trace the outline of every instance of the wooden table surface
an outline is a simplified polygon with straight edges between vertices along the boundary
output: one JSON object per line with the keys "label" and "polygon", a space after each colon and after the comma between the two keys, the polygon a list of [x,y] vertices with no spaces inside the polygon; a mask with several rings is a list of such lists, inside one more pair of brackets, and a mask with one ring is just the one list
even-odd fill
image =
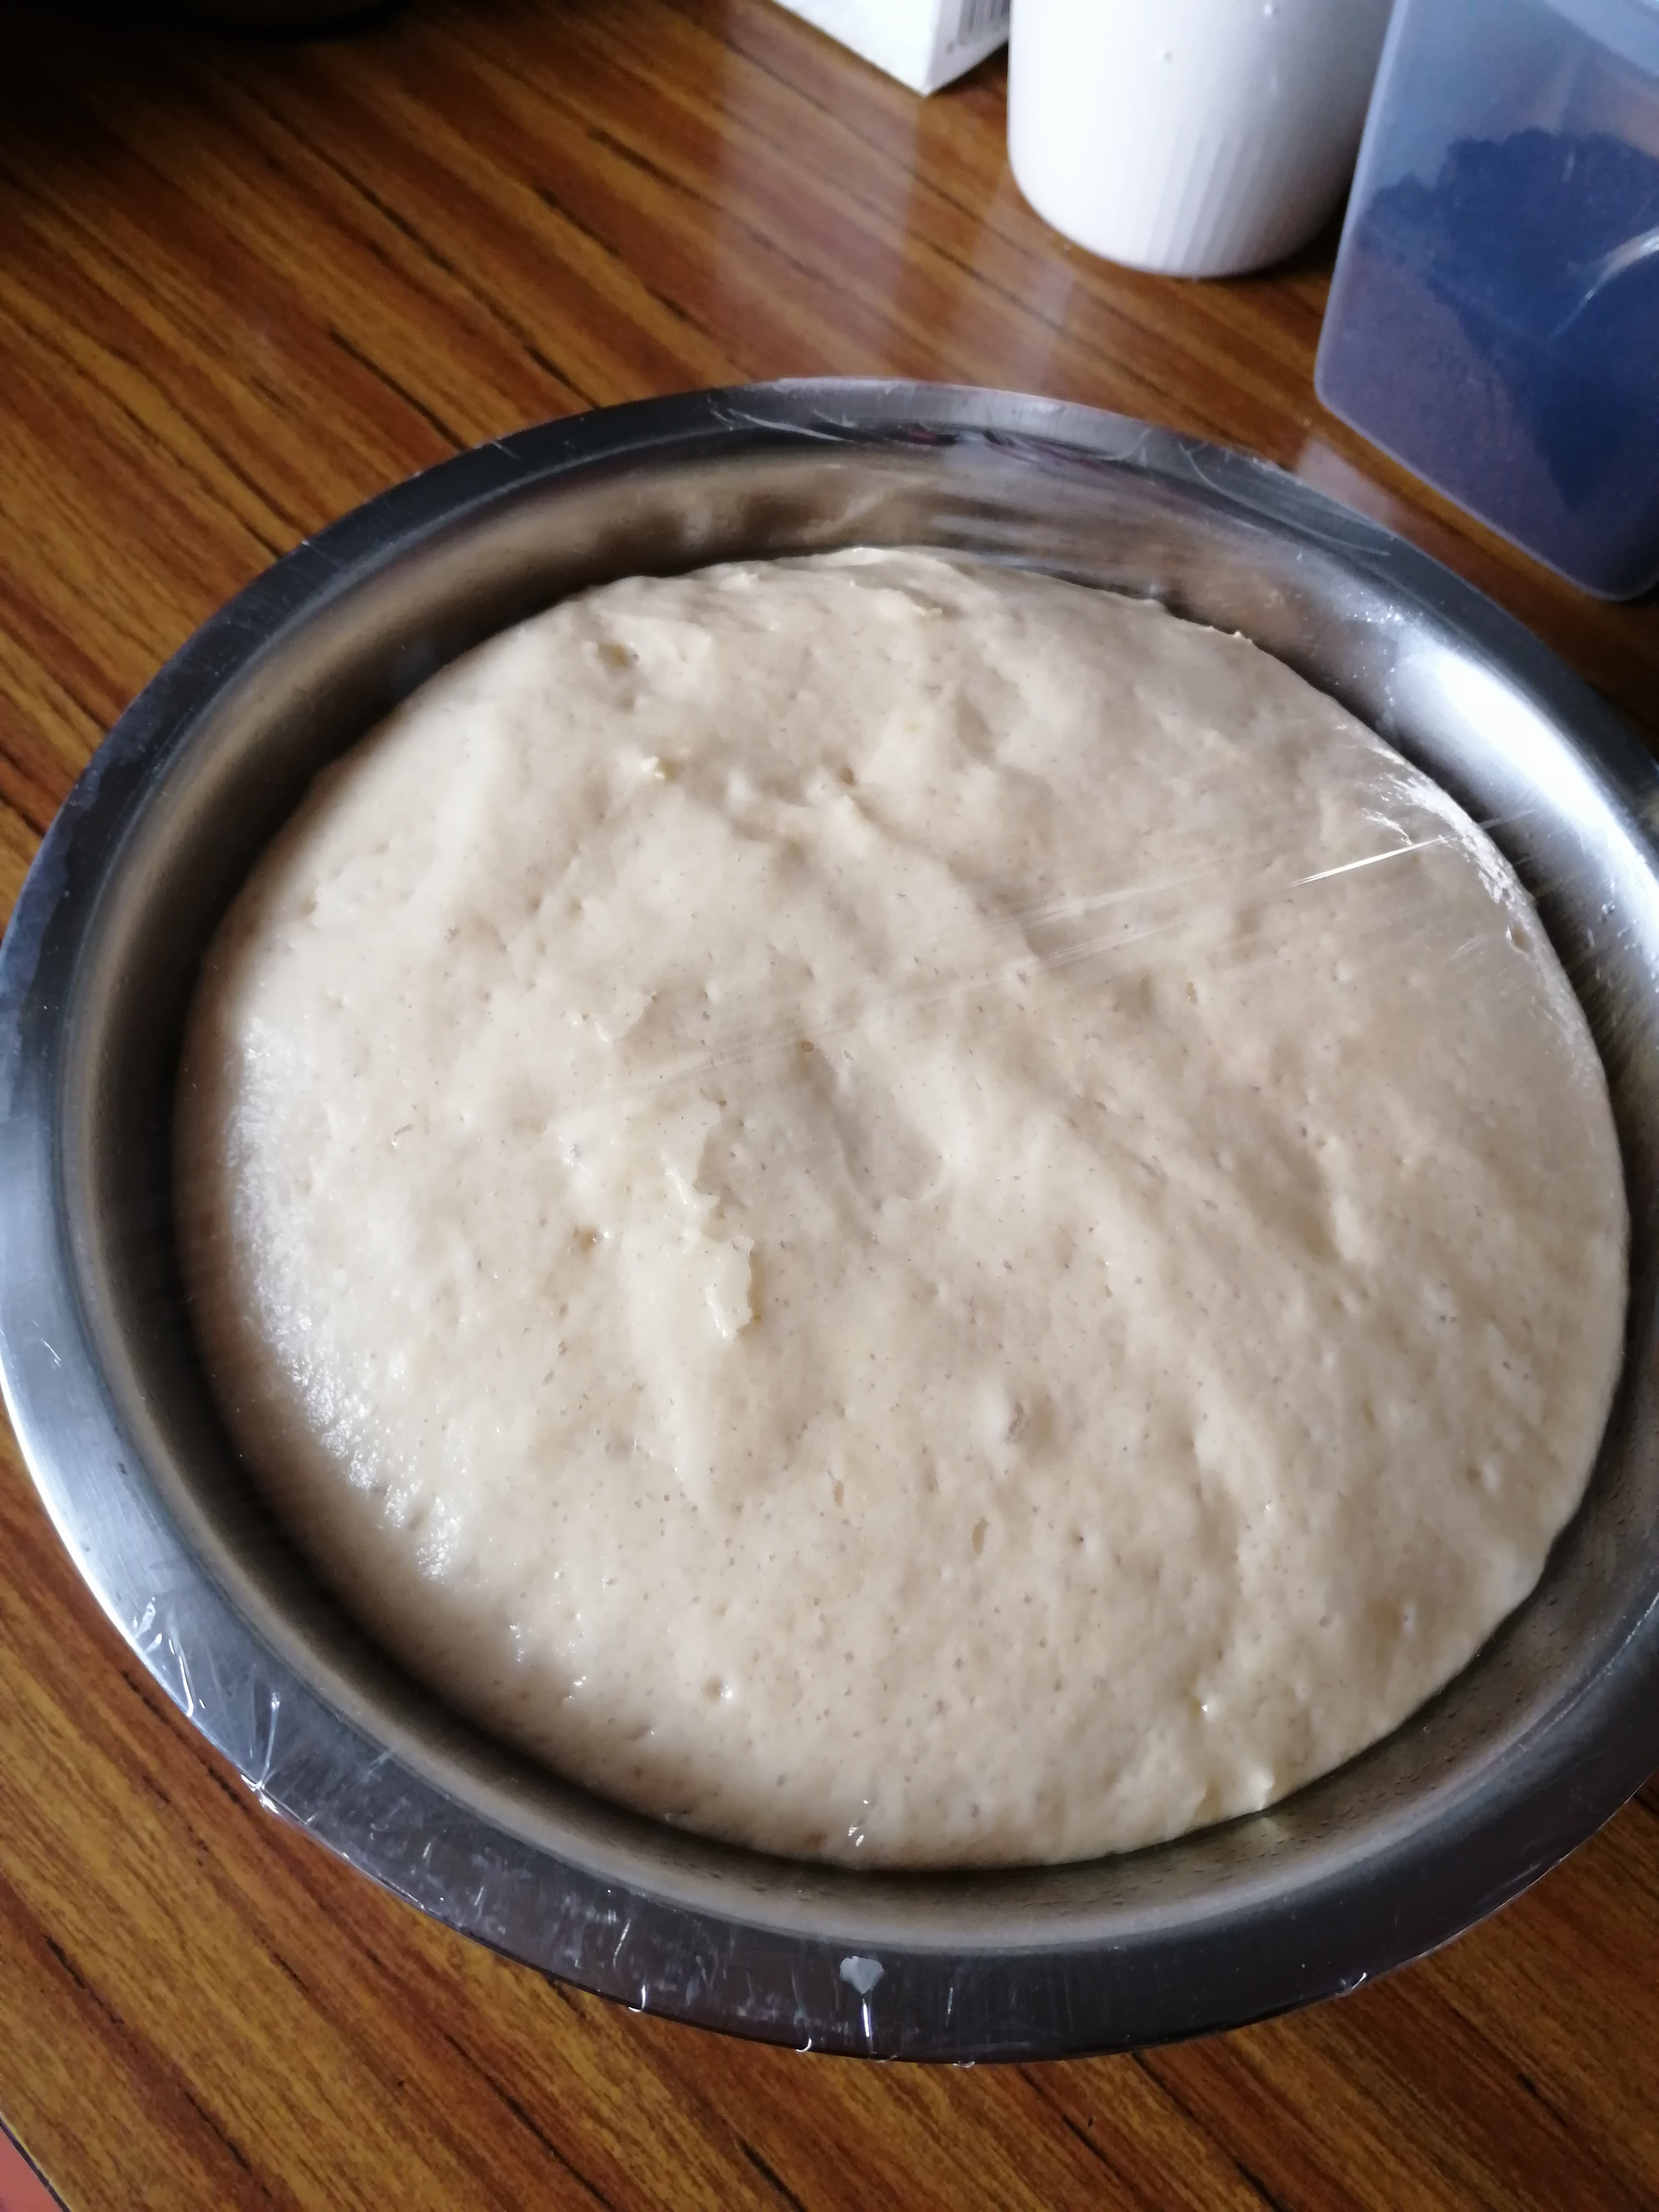
{"label": "wooden table surface", "polygon": [[[1463,521],[1321,413],[1310,377],[1333,241],[1264,278],[1194,287],[1115,271],[1061,244],[1023,205],[1004,160],[1001,62],[924,104],[761,0],[427,0],[334,40],[283,44],[46,0],[0,17],[0,904],[8,911],[39,837],[103,731],[155,668],[216,605],[303,535],[413,469],[535,419],[684,386],[812,372],[933,377],[1042,390],[1249,447],[1392,524],[1504,603],[1655,738],[1659,736],[1659,612],[1590,604]],[[1107,2059],[976,2070],[884,2068],[748,2046],[646,2018],[554,1985],[426,1922],[269,1818],[160,1693],[94,1607],[50,1530],[8,1437],[0,1457],[0,2115],[70,2207],[458,2207],[574,2203],[1631,2206],[1659,2204],[1659,1790],[1653,1786],[1518,1904],[1434,1959],[1311,2013],[1191,2045]]]}

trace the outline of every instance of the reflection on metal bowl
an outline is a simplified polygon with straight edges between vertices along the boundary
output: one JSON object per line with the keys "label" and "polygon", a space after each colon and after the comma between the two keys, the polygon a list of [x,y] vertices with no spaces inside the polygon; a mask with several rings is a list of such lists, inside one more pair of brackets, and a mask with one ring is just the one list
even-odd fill
{"label": "reflection on metal bowl", "polygon": [[[88,1583],[149,1669],[268,1804],[425,1910],[532,1964],[652,2011],[816,2048],[962,2060],[1119,2046],[1224,2027],[1342,1990],[1431,1948],[1505,1899],[1591,1832],[1659,1762],[1659,1454],[1656,1454],[1656,1255],[1659,1254],[1659,772],[1591,695],[1507,617],[1388,533],[1255,461],[1092,411],[1001,393],[821,381],[651,402],[532,430],[458,459],[377,499],[279,563],[204,627],[121,719],[48,835],[0,955],[0,1344],[9,1406],[40,1492]],[[1268,1812],[1116,1860],[995,1876],[860,1876],[714,1846],[599,1803],[486,1740],[396,1670],[324,1595],[241,1477],[198,1367],[173,1256],[168,1129],[181,1020],[201,949],[247,867],[319,768],[453,654],[572,589],[623,574],[860,542],[952,546],[1140,593],[1250,635],[1381,729],[1489,824],[1537,898],[1607,1060],[1634,1224],[1626,1375],[1589,1495],[1530,1599],[1459,1679],[1387,1741]]]}

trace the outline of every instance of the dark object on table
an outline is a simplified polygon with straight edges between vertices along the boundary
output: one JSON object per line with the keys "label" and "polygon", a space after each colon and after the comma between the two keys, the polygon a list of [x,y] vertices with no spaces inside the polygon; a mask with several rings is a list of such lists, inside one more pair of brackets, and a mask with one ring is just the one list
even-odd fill
{"label": "dark object on table", "polygon": [[1605,273],[1604,258],[1659,226],[1659,158],[1608,135],[1569,136],[1531,128],[1493,143],[1465,139],[1451,146],[1432,185],[1409,176],[1375,194],[1346,238],[1317,372],[1324,402],[1393,455],[1584,588],[1611,597],[1632,596],[1659,580],[1659,256],[1638,256]]}

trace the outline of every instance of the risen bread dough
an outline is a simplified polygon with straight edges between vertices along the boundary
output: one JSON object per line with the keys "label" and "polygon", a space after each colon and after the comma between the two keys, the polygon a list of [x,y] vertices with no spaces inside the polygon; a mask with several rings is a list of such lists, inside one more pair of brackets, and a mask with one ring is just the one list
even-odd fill
{"label": "risen bread dough", "polygon": [[917,556],[858,554],[613,586],[504,634],[441,674],[326,775],[252,876],[212,949],[191,1022],[178,1116],[182,1247],[204,1353],[240,1448],[325,1575],[377,1634],[453,1703],[601,1792],[702,1831],[787,1851],[887,1864],[1060,1860],[1139,1844],[1267,1802],[1384,1734],[1459,1668],[1530,1588],[1588,1477],[1620,1358],[1626,1219],[1606,1084],[1577,1005],[1507,865],[1443,794],[1332,703],[1247,642],[1072,586]]}

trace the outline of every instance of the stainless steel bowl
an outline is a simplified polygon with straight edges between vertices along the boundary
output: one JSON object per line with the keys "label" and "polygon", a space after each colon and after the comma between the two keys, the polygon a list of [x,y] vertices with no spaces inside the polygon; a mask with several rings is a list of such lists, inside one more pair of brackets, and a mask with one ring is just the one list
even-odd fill
{"label": "stainless steel bowl", "polygon": [[[653,402],[528,431],[454,460],[380,497],[281,562],[204,626],[124,715],[48,834],[0,954],[0,1350],[10,1413],[44,1502],[100,1603],[153,1674],[266,1804],[426,1911],[526,1961],[638,2007],[754,2035],[842,2051],[975,2059],[1119,2046],[1219,2028],[1346,1989],[1438,1944],[1513,1894],[1595,1828],[1659,1762],[1659,1460],[1655,1452],[1659,1170],[1659,771],[1582,684],[1495,607],[1393,537],[1259,463],[1106,415],[1002,393],[805,382]],[[321,1591],[246,1482],[204,1387],[175,1268],[167,1134],[181,1020],[202,947],[249,865],[319,768],[453,655],[572,589],[620,574],[864,540],[957,547],[1134,592],[1251,635],[1396,740],[1488,823],[1528,884],[1583,997],[1610,1073],[1635,1228],[1626,1373],[1589,1493],[1531,1598],[1452,1686],[1381,1746],[1269,1812],[1137,1854],[1066,1869],[974,1877],[857,1876],[713,1846],[608,1807],[505,1752],[398,1672]]]}

